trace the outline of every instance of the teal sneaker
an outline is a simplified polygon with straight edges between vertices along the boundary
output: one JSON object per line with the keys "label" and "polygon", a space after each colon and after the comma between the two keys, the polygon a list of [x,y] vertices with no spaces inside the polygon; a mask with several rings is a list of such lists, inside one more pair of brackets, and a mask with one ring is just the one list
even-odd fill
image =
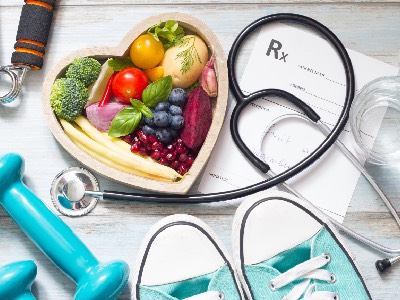
{"label": "teal sneaker", "polygon": [[355,260],[326,216],[310,204],[292,195],[281,192],[272,191],[258,194],[253,198],[244,201],[239,207],[235,215],[233,223],[233,257],[238,276],[242,284],[247,297],[252,300],[266,300],[283,299],[287,300],[300,299],[358,300],[372,299],[360,272],[355,264]]}
{"label": "teal sneaker", "polygon": [[133,299],[142,300],[190,300],[243,300],[243,293],[231,260],[225,248],[210,228],[200,220],[194,217],[186,215],[174,215],[165,218],[154,225],[147,235],[143,242],[137,259],[133,281]]}

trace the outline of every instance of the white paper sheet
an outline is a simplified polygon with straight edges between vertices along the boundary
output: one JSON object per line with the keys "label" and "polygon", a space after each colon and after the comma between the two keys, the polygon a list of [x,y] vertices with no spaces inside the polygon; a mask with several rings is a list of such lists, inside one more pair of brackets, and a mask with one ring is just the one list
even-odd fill
{"label": "white paper sheet", "polygon": [[[276,88],[288,91],[309,104],[320,115],[323,122],[332,128],[339,118],[345,96],[345,73],[339,58],[327,41],[307,31],[281,24],[274,24],[261,29],[241,80],[241,88],[245,94],[268,88]],[[278,173],[290,167],[309,154],[325,137],[317,128],[301,119],[289,119],[281,121],[270,128],[261,146],[262,137],[267,126],[278,116],[297,112],[296,108],[285,100],[268,97],[268,99],[259,99],[245,109],[239,121],[239,131],[244,141],[253,152],[259,155],[263,155],[273,171]],[[360,173],[337,148],[333,147],[316,163],[288,182],[315,205],[340,222],[343,221]],[[229,118],[233,108],[231,106],[215,147],[205,170],[198,188],[200,193],[209,193],[235,189],[262,181],[268,177],[250,164],[237,148],[232,139],[229,128]],[[355,71],[356,91],[370,81],[378,77],[398,74],[399,69],[348,49]],[[340,139],[354,154],[352,135],[348,124]],[[366,132],[372,145],[378,132]],[[380,125],[383,115],[375,121]],[[238,204],[241,199],[229,203]]]}

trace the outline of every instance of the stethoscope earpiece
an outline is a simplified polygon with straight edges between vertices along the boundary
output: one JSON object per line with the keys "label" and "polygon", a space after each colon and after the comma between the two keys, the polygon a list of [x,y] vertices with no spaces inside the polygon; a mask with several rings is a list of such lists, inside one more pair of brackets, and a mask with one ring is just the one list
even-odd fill
{"label": "stethoscope earpiece", "polygon": [[391,259],[387,258],[380,260],[376,261],[375,266],[379,273],[383,273],[384,272],[388,269],[394,264],[400,261],[400,256],[396,256],[398,257],[389,258]]}

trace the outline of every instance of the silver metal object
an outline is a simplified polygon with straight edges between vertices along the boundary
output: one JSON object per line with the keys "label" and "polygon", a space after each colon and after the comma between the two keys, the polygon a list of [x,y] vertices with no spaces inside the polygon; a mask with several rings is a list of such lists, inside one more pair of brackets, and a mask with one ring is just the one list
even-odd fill
{"label": "silver metal object", "polygon": [[27,73],[30,68],[30,67],[22,65],[20,66],[9,65],[7,66],[0,66],[0,75],[5,74],[9,76],[11,80],[11,88],[9,92],[4,95],[0,95],[0,103],[5,104],[13,102],[20,92],[21,91],[23,82]]}
{"label": "silver metal object", "polygon": [[[97,180],[88,170],[81,168],[70,168],[59,173],[52,183],[51,192],[52,201],[58,210],[63,214],[69,216],[80,216],[88,214],[96,205],[98,200],[106,198],[118,192],[108,192],[106,197],[104,192],[100,192]],[[345,145],[336,139],[336,144],[347,158],[353,163],[366,178],[374,188],[389,209],[400,228],[400,219],[396,211],[389,200],[382,191],[372,177],[351,152],[347,149]],[[372,241],[341,224],[328,216],[331,222],[341,231],[369,246],[373,248],[392,255],[400,255],[400,249],[392,249]],[[287,114],[279,117],[272,121],[264,132],[261,140],[260,147],[266,135],[272,126],[281,120],[292,117],[303,119],[310,122],[306,117],[296,114]],[[299,198],[310,202],[296,190],[284,182],[279,184],[287,191],[293,194]],[[329,134],[331,130],[323,123],[319,121],[315,125],[325,134]],[[120,200],[139,200],[136,198],[129,199],[129,193],[125,199],[123,192],[119,198],[113,198]],[[277,175],[271,170],[266,175],[273,177]],[[154,202],[150,198],[148,199],[142,199],[141,202]],[[394,263],[399,262],[399,257],[392,258]],[[262,151],[260,150],[260,158],[265,162],[265,157],[261,155]],[[165,203],[169,203],[166,199]]]}
{"label": "silver metal object", "polygon": [[99,192],[99,185],[94,175],[84,168],[75,167],[71,167],[59,173],[55,178],[52,183],[50,191],[52,201],[57,210],[64,215],[73,217],[85,215],[92,211],[95,207],[102,193]]}
{"label": "silver metal object", "polygon": [[[340,149],[345,156],[349,159],[352,164],[356,166],[358,170],[362,173],[381,198],[389,210],[399,227],[400,227],[400,218],[390,201],[383,192],[373,178],[357,159],[338,138],[335,143]],[[337,229],[366,245],[382,252],[395,256],[388,261],[395,263],[400,262],[400,249],[391,249],[373,241],[359,234],[330,217],[327,216]],[[313,123],[305,116],[298,114],[287,114],[278,117],[271,122],[266,128],[263,133],[260,144],[259,156],[265,163],[265,157],[262,153],[262,143],[269,131],[277,122],[290,118],[299,118],[317,126],[325,135],[329,134],[330,130],[328,126],[320,121]],[[284,182],[279,185],[286,191],[305,201],[309,202],[304,196],[291,186]],[[271,169],[266,174],[271,177],[275,177],[276,175]]]}

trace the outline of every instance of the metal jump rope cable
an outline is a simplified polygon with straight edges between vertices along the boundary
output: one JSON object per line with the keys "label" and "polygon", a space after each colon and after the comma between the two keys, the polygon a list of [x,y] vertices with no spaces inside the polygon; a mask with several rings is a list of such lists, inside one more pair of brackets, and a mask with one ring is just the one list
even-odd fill
{"label": "metal jump rope cable", "polygon": [[[388,254],[394,255],[395,257],[378,260],[375,265],[379,272],[383,272],[393,264],[400,261],[400,249],[391,249],[373,241],[361,235],[344,225],[331,218],[328,216],[331,222],[341,231],[355,239],[375,249]],[[352,162],[368,181],[381,198],[394,218],[400,229],[400,218],[390,201],[372,177],[356,158],[338,138],[335,143],[346,157]],[[311,123],[309,119],[302,115],[296,114],[286,114],[288,115],[279,116],[270,123],[271,125],[266,128],[262,137],[261,141],[263,141],[270,128],[283,119],[294,117],[299,118]],[[304,196],[291,186],[284,182],[280,184],[287,191],[293,194],[297,197],[308,202],[309,202]],[[326,135],[329,134],[330,130],[328,126],[320,121],[315,123],[320,130]],[[277,175],[271,170],[266,174],[271,177],[273,177]]]}

